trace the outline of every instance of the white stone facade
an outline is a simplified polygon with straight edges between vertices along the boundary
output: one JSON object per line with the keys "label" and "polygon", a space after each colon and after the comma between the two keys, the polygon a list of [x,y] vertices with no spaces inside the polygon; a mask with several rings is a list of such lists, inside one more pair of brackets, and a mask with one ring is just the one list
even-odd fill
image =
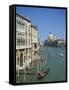
{"label": "white stone facade", "polygon": [[28,69],[29,65],[33,59],[32,56],[34,51],[38,49],[39,44],[38,35],[38,31],[36,27],[32,25],[31,21],[27,18],[18,14],[16,14],[16,70],[23,69],[25,69],[27,67]]}

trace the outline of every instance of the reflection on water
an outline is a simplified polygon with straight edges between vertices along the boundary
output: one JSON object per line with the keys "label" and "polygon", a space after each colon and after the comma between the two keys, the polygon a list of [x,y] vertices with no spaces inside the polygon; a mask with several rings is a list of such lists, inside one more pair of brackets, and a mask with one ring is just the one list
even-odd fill
{"label": "reflection on water", "polygon": [[[35,62],[32,62],[32,64],[30,64],[30,70],[24,70],[21,74],[20,72],[19,77],[16,73],[16,82],[19,83],[25,83],[40,82],[45,82],[58,81],[62,81],[66,80],[66,56],[65,52],[66,54],[65,50],[67,50],[65,48],[57,47],[45,47],[44,49],[43,47],[41,54],[42,52],[43,57],[45,57],[45,60],[43,61],[40,61],[39,69],[40,68],[41,69],[42,67],[45,71],[47,68],[50,68],[50,71],[47,76],[42,79],[38,80],[40,79],[37,79],[37,75],[36,71],[37,72],[38,65],[37,62],[39,61]],[[64,56],[60,56],[61,52],[63,55]],[[42,64],[40,63],[42,62]]]}

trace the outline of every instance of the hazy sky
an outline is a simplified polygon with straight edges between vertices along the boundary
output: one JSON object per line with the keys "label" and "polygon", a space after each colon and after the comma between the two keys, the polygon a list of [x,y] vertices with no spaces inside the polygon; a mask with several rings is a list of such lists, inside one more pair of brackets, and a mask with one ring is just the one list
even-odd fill
{"label": "hazy sky", "polygon": [[41,41],[43,41],[47,39],[49,32],[53,33],[55,35],[59,38],[64,39],[66,34],[65,31],[66,33],[66,13],[65,9],[61,9],[47,8],[35,8],[31,7],[33,8],[29,7],[21,7],[17,6],[16,9],[16,13],[20,14],[21,15],[29,17],[30,19],[33,24],[38,26],[39,37]]}

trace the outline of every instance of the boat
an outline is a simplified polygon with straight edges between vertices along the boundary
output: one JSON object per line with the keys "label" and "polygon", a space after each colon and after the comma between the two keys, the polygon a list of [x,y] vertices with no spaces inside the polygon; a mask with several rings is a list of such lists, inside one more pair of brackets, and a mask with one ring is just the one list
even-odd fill
{"label": "boat", "polygon": [[[47,61],[47,58],[45,56],[45,54],[44,54],[42,49],[44,48],[40,47],[39,52],[40,60],[38,61],[41,61],[37,63],[37,74],[36,72],[37,76],[37,79],[41,79],[45,77],[46,75],[47,77],[47,75],[50,70],[50,68],[49,67],[45,67],[47,66],[47,62],[44,61]],[[46,63],[46,65],[44,64]]]}
{"label": "boat", "polygon": [[62,57],[63,57],[63,53],[58,54]]}
{"label": "boat", "polygon": [[39,79],[41,79],[45,77],[46,75],[47,77],[47,75],[50,70],[49,68],[45,71],[38,72],[37,77]]}

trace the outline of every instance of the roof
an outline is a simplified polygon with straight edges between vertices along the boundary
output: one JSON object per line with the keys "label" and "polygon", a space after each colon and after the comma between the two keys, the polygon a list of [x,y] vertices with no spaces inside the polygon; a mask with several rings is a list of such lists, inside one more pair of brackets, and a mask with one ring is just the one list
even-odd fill
{"label": "roof", "polygon": [[22,18],[28,21],[29,22],[31,22],[28,18],[17,13],[15,14]]}
{"label": "roof", "polygon": [[38,26],[31,25],[31,27],[36,28],[34,29],[38,30],[37,27]]}
{"label": "roof", "polygon": [[[26,20],[31,23],[31,22],[28,18],[17,13],[15,14],[22,18]],[[36,28],[34,29],[38,30],[37,27],[39,27],[32,24],[31,27]]]}

